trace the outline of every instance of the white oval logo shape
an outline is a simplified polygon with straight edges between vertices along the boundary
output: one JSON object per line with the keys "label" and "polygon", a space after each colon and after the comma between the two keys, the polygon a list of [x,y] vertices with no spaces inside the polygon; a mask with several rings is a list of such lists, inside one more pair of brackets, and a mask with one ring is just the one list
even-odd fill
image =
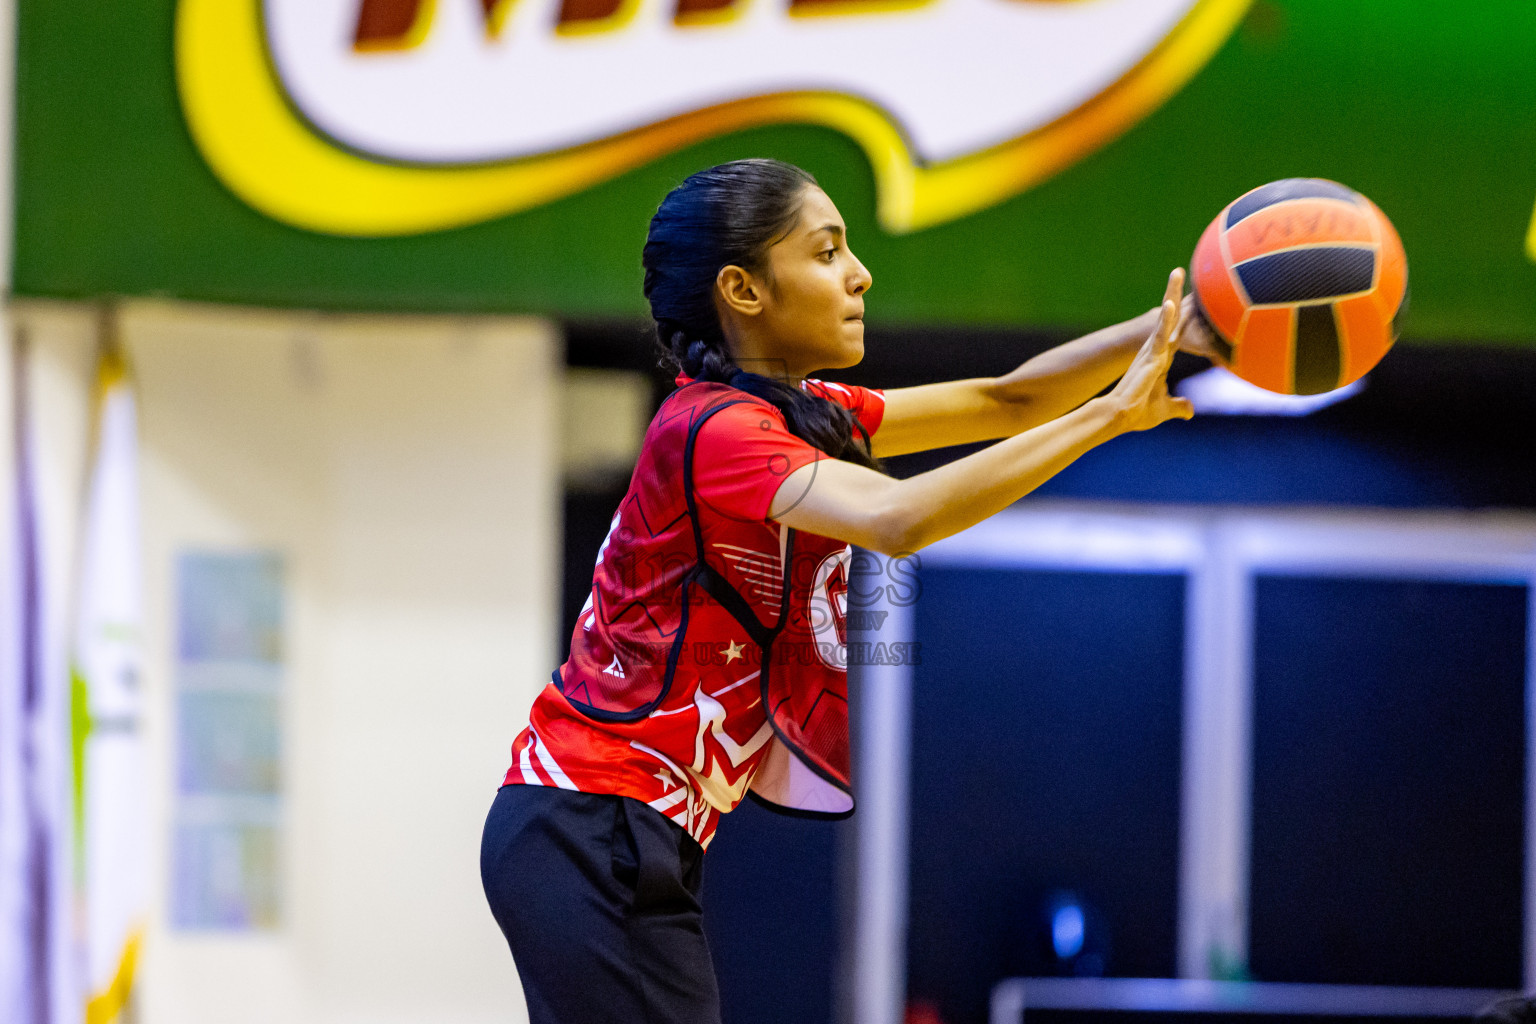
{"label": "white oval logo shape", "polygon": [[177,81],[190,132],[214,172],[248,203],[278,219],[314,230],[357,235],[404,234],[469,224],[551,202],[708,137],[767,124],[814,124],[841,131],[866,151],[876,180],[878,220],[890,232],[917,230],[983,209],[1049,177],[1121,133],[1181,87],[1225,41],[1251,0],[178,0],[176,33]]}
{"label": "white oval logo shape", "polygon": [[851,546],[846,546],[840,550],[826,556],[817,566],[808,597],[808,621],[818,657],[825,666],[841,671],[846,671],[847,620],[849,575],[851,568]]}
{"label": "white oval logo shape", "polygon": [[857,96],[886,114],[908,140],[919,162],[941,162],[989,148],[1060,118],[1110,86],[1160,44],[1195,5],[1195,0],[930,0],[912,8],[881,12],[882,4],[843,4],[849,13],[796,17],[791,3],[738,0],[739,18],[719,24],[677,24],[675,0],[642,0],[625,24],[575,35],[559,32],[561,0],[516,0],[494,34],[480,4],[471,0],[418,0],[417,13],[433,7],[418,43],[399,50],[353,46],[365,0],[265,0],[267,41],[284,90],[307,120],[345,146],[384,159],[447,164],[514,159],[582,145],[646,127],[681,113],[757,96],[812,92]]}

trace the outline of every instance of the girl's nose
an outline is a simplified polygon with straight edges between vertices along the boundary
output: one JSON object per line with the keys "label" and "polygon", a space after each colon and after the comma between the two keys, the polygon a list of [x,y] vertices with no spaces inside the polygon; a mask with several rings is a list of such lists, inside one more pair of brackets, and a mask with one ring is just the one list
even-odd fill
{"label": "girl's nose", "polygon": [[872,284],[872,275],[857,257],[853,257],[857,268],[850,281],[850,290],[852,294],[859,295],[868,290]]}

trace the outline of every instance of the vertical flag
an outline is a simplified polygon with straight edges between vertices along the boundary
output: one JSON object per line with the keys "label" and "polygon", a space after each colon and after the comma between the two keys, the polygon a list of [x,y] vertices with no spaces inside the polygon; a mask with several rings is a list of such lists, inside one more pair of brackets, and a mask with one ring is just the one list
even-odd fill
{"label": "vertical flag", "polygon": [[147,767],[142,730],[141,628],[135,400],[118,351],[109,343],[100,359],[93,420],[95,430],[82,531],[70,665],[70,698],[74,788],[73,825],[77,920],[83,927],[85,1024],[109,1024],[120,1019],[130,993],[148,910],[148,850]]}
{"label": "vertical flag", "polygon": [[23,832],[22,803],[20,780],[20,696],[21,648],[24,628],[20,602],[21,562],[22,558],[18,517],[20,490],[17,460],[18,438],[16,409],[19,403],[14,342],[7,323],[0,337],[0,1020],[26,1020],[21,1007],[21,966],[22,946],[19,915],[21,900],[20,840]]}
{"label": "vertical flag", "polygon": [[25,815],[21,747],[23,647],[27,628],[22,612],[21,595],[24,557],[20,515],[22,492],[20,477],[20,410],[19,349],[6,324],[6,332],[0,336],[0,1019],[22,1021],[30,1020],[25,1003],[24,960],[26,947],[23,924]]}
{"label": "vertical flag", "polygon": [[35,451],[28,373],[30,349],[24,331],[8,336],[5,509],[0,611],[5,617],[0,654],[0,930],[0,1017],[18,1024],[51,1024],[66,998],[59,985],[67,939],[59,927],[63,918],[58,883],[60,862],[61,723],[56,695],[47,685],[45,608],[34,459]]}

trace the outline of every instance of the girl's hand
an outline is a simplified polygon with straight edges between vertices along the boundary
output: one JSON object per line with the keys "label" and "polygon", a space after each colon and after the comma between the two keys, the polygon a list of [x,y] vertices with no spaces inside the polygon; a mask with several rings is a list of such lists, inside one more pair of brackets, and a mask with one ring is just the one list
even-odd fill
{"label": "girl's hand", "polygon": [[1189,419],[1193,414],[1192,404],[1186,399],[1172,397],[1168,391],[1166,376],[1176,350],[1181,318],[1179,314],[1184,281],[1184,271],[1176,268],[1170,275],[1156,326],[1119,382],[1106,397],[1113,407],[1116,427],[1124,432],[1150,429],[1171,418]]}
{"label": "girl's hand", "polygon": [[1200,313],[1193,293],[1183,297],[1180,321],[1175,337],[1177,350],[1207,359],[1214,363],[1221,363],[1212,329],[1204,315]]}

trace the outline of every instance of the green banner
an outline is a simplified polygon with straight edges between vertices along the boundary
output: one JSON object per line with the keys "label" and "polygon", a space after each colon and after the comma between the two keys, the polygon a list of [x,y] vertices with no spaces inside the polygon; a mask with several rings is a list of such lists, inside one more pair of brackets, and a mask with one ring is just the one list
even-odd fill
{"label": "green banner", "polygon": [[[728,1],[678,0],[665,19],[628,0],[563,0],[544,23],[504,0],[305,0],[142,0],[131,5],[19,0],[15,292],[34,296],[162,295],[202,300],[344,309],[525,312],[574,317],[644,317],[638,258],[650,213],[666,190],[698,167],[751,154],[777,156],[812,170],[845,214],[853,248],[874,273],[870,322],[1090,327],[1152,305],[1168,267],[1186,262],[1203,228],[1232,197],[1268,180],[1301,175],[1336,179],[1370,196],[1395,223],[1408,252],[1412,298],[1404,333],[1422,339],[1536,343],[1536,265],[1527,246],[1536,196],[1536,9],[1526,0],[1451,5],[1424,0],[1167,3],[1140,28],[1110,1],[920,0],[913,4],[788,0],[782,26]],[[468,68],[447,47],[481,33],[487,74],[533,73],[576,59],[616,70],[601,86],[615,101],[588,127],[592,103],[580,98],[516,135],[494,108],[448,133],[428,90],[391,100],[413,68]],[[802,61],[805,88],[786,90],[774,75],[801,59],[787,42],[774,63],[704,59],[750,30],[819,42]],[[712,73],[731,101],[684,104],[668,88]],[[994,87],[997,48],[1018,45],[1018,96]],[[656,55],[675,45],[696,56],[675,77]],[[1100,49],[1081,49],[1098,16],[1117,26]],[[957,52],[944,32],[996,44]],[[929,102],[935,83],[954,82],[942,105]],[[933,40],[930,60],[901,33]]]}

